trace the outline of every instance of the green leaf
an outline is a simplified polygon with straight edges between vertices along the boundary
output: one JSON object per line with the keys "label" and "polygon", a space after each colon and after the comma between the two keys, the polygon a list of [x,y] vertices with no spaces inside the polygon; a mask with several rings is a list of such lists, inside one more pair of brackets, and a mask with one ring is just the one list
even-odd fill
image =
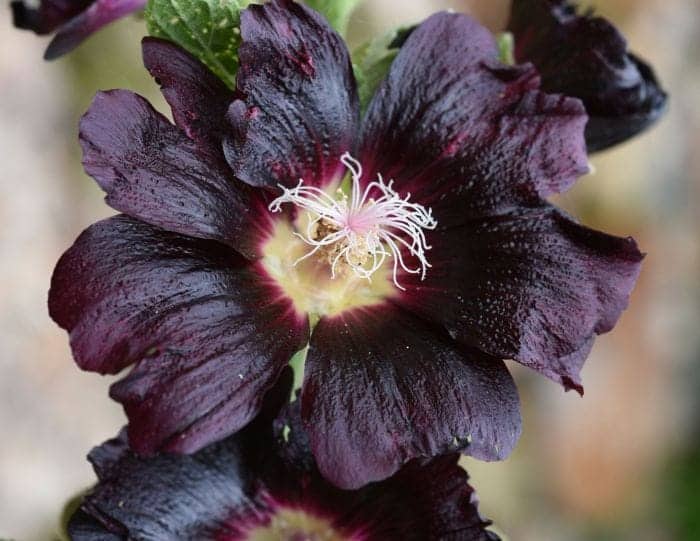
{"label": "green leaf", "polygon": [[366,108],[379,85],[388,73],[390,67],[398,52],[410,33],[415,27],[396,29],[382,36],[373,39],[358,47],[353,53],[353,65],[357,81],[360,103],[363,110]]}
{"label": "green leaf", "polygon": [[240,11],[250,4],[252,0],[149,0],[145,11],[148,30],[151,35],[167,39],[178,44],[201,60],[231,88],[235,87],[235,79],[238,66],[238,48],[240,44]]}
{"label": "green leaf", "polygon": [[514,54],[514,41],[513,34],[509,32],[502,32],[496,36],[498,48],[498,58],[501,63],[508,65],[515,65]]}
{"label": "green leaf", "polygon": [[324,15],[333,27],[343,36],[345,36],[350,16],[353,11],[362,0],[305,0],[306,5],[319,12]]}

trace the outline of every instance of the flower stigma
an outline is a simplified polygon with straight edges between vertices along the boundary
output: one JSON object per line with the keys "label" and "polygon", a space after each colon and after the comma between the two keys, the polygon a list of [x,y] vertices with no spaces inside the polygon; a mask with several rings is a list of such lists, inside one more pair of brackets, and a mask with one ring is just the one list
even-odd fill
{"label": "flower stigma", "polygon": [[[349,197],[341,188],[337,188],[335,197],[317,187],[304,185],[302,178],[294,189],[280,186],[284,193],[269,204],[269,210],[274,213],[281,212],[283,204],[290,203],[307,212],[307,224],[293,234],[312,248],[294,262],[294,266],[315,255],[321,255],[329,265],[332,280],[347,270],[368,282],[390,257],[393,263],[393,283],[400,290],[406,290],[398,281],[399,270],[413,274],[420,274],[423,281],[430,266],[425,253],[431,248],[427,243],[424,230],[434,230],[438,223],[432,216],[431,209],[409,201],[411,194],[407,193],[403,198],[392,188],[393,181],[385,182],[380,174],[362,190],[361,185],[362,165],[347,152],[340,159],[350,173],[352,184]],[[409,264],[402,253],[403,248],[417,261],[416,265]]]}

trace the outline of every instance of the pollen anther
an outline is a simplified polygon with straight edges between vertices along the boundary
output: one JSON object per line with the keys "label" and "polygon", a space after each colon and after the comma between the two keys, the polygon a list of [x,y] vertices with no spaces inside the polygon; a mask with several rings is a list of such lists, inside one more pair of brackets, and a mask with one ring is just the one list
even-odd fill
{"label": "pollen anther", "polygon": [[[350,269],[359,277],[369,279],[383,265],[388,257],[393,258],[393,281],[397,288],[405,290],[398,282],[399,269],[412,274],[420,274],[423,281],[430,265],[424,253],[431,248],[427,243],[424,230],[436,229],[437,223],[429,209],[420,204],[409,202],[410,192],[402,198],[392,187],[393,181],[385,183],[381,175],[361,189],[362,165],[346,152],[340,159],[351,174],[352,188],[349,196],[340,190],[334,197],[318,187],[305,186],[302,178],[295,188],[280,187],[284,193],[269,204],[270,212],[280,212],[282,204],[291,203],[308,213],[309,219],[304,232],[294,234],[313,248],[296,261],[294,265],[322,251],[327,255],[333,279],[338,274],[340,265]],[[417,260],[417,265],[413,266],[406,261],[403,249],[407,250],[409,255]]]}

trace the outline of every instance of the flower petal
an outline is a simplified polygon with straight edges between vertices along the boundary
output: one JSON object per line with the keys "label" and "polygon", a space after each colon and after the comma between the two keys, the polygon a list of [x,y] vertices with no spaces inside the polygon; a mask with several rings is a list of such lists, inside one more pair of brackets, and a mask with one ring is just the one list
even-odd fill
{"label": "flower petal", "polygon": [[586,117],[581,103],[575,99],[538,92],[539,79],[532,66],[506,67],[496,63],[497,49],[492,34],[466,15],[440,13],[431,17],[413,31],[402,47],[389,72],[370,105],[363,125],[360,157],[369,179],[379,173],[386,179],[395,179],[398,191],[411,193],[413,200],[432,207],[441,226],[464,222],[469,216],[479,216],[567,189],[577,177],[588,170],[583,133]]}
{"label": "flower petal", "polygon": [[515,38],[515,56],[517,61],[535,63],[542,77],[542,88],[549,92],[556,92],[580,98],[584,104],[590,119],[586,129],[586,139],[589,151],[602,150],[631,138],[646,129],[656,121],[666,109],[667,95],[660,87],[652,68],[636,56],[628,52],[625,38],[610,22],[589,12],[577,15],[576,5],[566,0],[514,0],[509,27]]}
{"label": "flower petal", "polygon": [[105,514],[102,514],[102,522],[80,507],[70,518],[67,530],[71,541],[123,541],[128,532],[124,531],[124,527],[117,523],[112,522]]}
{"label": "flower petal", "polygon": [[[449,454],[424,463],[418,460],[411,461],[394,476],[381,485],[382,492],[392,492],[405,498],[405,505],[396,508],[397,522],[406,524],[406,534],[395,538],[405,540],[409,539],[435,541],[498,541],[499,537],[494,533],[485,529],[492,523],[480,516],[477,506],[478,499],[474,490],[467,482],[470,476],[458,465],[459,454]],[[407,508],[411,509],[410,517],[406,516]],[[377,539],[385,539],[379,535]]]}
{"label": "flower petal", "polygon": [[296,185],[301,177],[308,184],[323,184],[344,173],[340,158],[343,153],[353,149],[359,114],[358,98],[348,50],[342,39],[319,14],[290,0],[274,0],[261,6],[252,5],[241,14],[242,44],[239,49],[240,66],[237,81],[238,90],[245,95],[245,100],[234,102],[229,111],[232,133],[224,145],[227,158],[237,177],[250,184],[275,188],[280,184],[289,186]]}
{"label": "flower petal", "polygon": [[14,27],[31,30],[38,34],[46,34],[51,32],[68,20],[72,18],[89,6],[92,0],[42,0],[37,3],[20,0],[12,0],[11,5]]}
{"label": "flower petal", "polygon": [[[217,533],[225,533],[225,519],[229,511],[249,505],[249,498],[245,491],[250,476],[245,463],[240,441],[235,438],[213,445],[194,456],[161,455],[150,458],[138,457],[129,451],[125,439],[122,435],[94,449],[89,456],[99,476],[99,484],[85,498],[78,513],[72,517],[69,526],[69,533],[74,541],[87,541],[109,539],[108,535],[116,535],[118,539],[192,539],[211,540],[218,539]],[[104,531],[104,537],[92,533]]]}
{"label": "flower petal", "polygon": [[87,173],[93,177],[107,194],[106,201],[113,208],[148,223],[175,232],[200,238],[217,240],[235,248],[248,257],[257,256],[256,217],[261,213],[268,214],[265,204],[253,190],[233,177],[225,162],[202,152],[199,146],[161,115],[143,98],[129,91],[114,90],[98,93],[80,123],[80,138],[83,151],[83,164]]}
{"label": "flower petal", "polygon": [[54,59],[72,50],[93,33],[108,24],[124,16],[143,8],[147,0],[95,0],[88,8],[62,26],[52,40],[43,56],[48,60]]}
{"label": "flower petal", "polygon": [[429,457],[462,448],[468,443],[467,453],[485,460],[502,459],[510,453],[520,433],[520,418],[516,388],[503,362],[474,351],[458,351],[456,344],[436,333],[426,324],[397,308],[385,307],[381,309],[356,310],[334,318],[322,318],[312,333],[302,390],[302,417],[320,472],[340,488],[356,488],[390,476],[409,460],[416,457]]}
{"label": "flower petal", "polygon": [[234,98],[234,93],[198,59],[177,45],[166,40],[147,36],[142,42],[143,56],[145,66],[161,87],[161,91],[171,107],[175,124],[192,139],[208,147],[219,157],[222,152],[222,139],[227,128],[225,118],[228,107]]}
{"label": "flower petal", "polygon": [[435,234],[429,239],[434,248],[429,254],[432,267],[424,283],[413,276],[402,278],[408,286],[400,301],[405,306],[441,323],[455,339],[495,356],[514,359],[539,371],[567,387],[582,391],[579,372],[595,336],[611,329],[625,308],[639,272],[642,257],[634,240],[610,236],[578,225],[547,204],[474,221],[464,226]]}
{"label": "flower petal", "polygon": [[235,252],[222,244],[170,234],[123,215],[90,226],[60,260],[54,273],[49,299],[49,311],[55,322],[70,332],[74,357],[81,368],[102,373],[116,373],[132,363],[138,363],[130,375],[112,387],[112,396],[124,404],[129,420],[130,443],[137,452],[150,453],[161,449],[179,452],[192,452],[243,427],[259,409],[262,395],[276,381],[292,355],[308,341],[308,321],[298,319],[288,301],[271,297],[276,293],[261,285],[257,273]]}

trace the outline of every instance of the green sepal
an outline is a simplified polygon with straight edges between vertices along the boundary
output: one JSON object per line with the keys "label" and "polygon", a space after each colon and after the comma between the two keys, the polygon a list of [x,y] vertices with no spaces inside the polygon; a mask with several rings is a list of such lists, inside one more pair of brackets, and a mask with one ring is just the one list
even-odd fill
{"label": "green sepal", "polygon": [[513,34],[509,32],[502,32],[496,35],[498,50],[498,58],[501,63],[508,65],[515,65],[514,52],[514,41]]}
{"label": "green sepal", "polygon": [[[293,390],[295,391],[301,388],[303,381],[305,363],[309,347],[308,344],[304,348],[300,350],[291,357],[289,364],[292,369],[294,374],[293,382]],[[291,401],[295,400],[295,393],[292,393]]]}

